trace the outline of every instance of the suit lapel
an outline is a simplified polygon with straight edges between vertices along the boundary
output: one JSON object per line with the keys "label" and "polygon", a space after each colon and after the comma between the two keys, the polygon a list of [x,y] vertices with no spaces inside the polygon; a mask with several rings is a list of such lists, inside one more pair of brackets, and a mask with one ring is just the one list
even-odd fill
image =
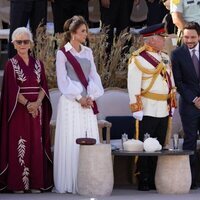
{"label": "suit lapel", "polygon": [[200,42],[199,44],[199,68],[200,66]]}

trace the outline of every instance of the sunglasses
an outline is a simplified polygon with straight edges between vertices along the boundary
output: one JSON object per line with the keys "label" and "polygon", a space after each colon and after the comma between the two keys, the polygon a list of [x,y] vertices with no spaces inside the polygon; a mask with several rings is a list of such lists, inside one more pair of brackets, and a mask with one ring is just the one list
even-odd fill
{"label": "sunglasses", "polygon": [[26,45],[30,44],[30,40],[15,40],[14,42],[18,45],[22,45],[22,44]]}

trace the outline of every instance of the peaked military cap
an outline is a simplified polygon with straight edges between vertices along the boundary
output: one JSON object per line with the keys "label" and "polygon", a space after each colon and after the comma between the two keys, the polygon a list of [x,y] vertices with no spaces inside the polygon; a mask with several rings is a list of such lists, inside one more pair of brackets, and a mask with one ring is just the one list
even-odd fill
{"label": "peaked military cap", "polygon": [[138,32],[142,35],[144,36],[142,37],[146,37],[154,35],[164,35],[166,32],[165,28],[165,24],[164,23],[160,23],[158,24],[154,24],[156,25],[149,26],[145,28]]}

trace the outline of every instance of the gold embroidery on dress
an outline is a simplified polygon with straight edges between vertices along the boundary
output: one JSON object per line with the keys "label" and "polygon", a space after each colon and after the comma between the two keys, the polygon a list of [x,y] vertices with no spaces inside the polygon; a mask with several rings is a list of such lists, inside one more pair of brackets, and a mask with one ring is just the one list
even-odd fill
{"label": "gold embroidery on dress", "polygon": [[28,190],[29,188],[29,168],[25,166],[24,155],[25,157],[26,148],[25,144],[26,140],[24,140],[24,139],[20,137],[20,138],[18,142],[18,148],[17,146],[18,153],[18,157],[20,165],[24,167],[24,169],[22,175],[22,182],[23,180],[25,190]]}
{"label": "gold embroidery on dress", "polygon": [[25,190],[29,190],[29,168],[24,166],[24,170],[22,174],[22,178],[23,177],[22,179],[25,187]]}
{"label": "gold embroidery on dress", "polygon": [[37,82],[40,83],[41,72],[41,68],[39,60],[36,60],[34,73],[36,74],[37,78]]}
{"label": "gold embroidery on dress", "polygon": [[18,76],[17,79],[23,82],[26,81],[26,77],[23,72],[23,71],[20,67],[17,60],[14,58],[12,58],[11,61],[13,67],[15,72],[17,75]]}

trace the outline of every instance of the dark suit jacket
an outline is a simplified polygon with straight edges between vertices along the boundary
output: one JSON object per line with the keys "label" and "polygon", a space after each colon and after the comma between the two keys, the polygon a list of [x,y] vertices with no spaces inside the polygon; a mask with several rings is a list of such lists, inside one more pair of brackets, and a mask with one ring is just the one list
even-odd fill
{"label": "dark suit jacket", "polygon": [[200,80],[197,76],[190,53],[186,45],[182,45],[182,46],[178,48],[173,51],[171,56],[173,75],[174,75],[175,83],[177,90],[180,94],[180,114],[183,115],[190,117],[200,116],[200,110],[195,107],[193,101],[195,97],[200,97]]}

